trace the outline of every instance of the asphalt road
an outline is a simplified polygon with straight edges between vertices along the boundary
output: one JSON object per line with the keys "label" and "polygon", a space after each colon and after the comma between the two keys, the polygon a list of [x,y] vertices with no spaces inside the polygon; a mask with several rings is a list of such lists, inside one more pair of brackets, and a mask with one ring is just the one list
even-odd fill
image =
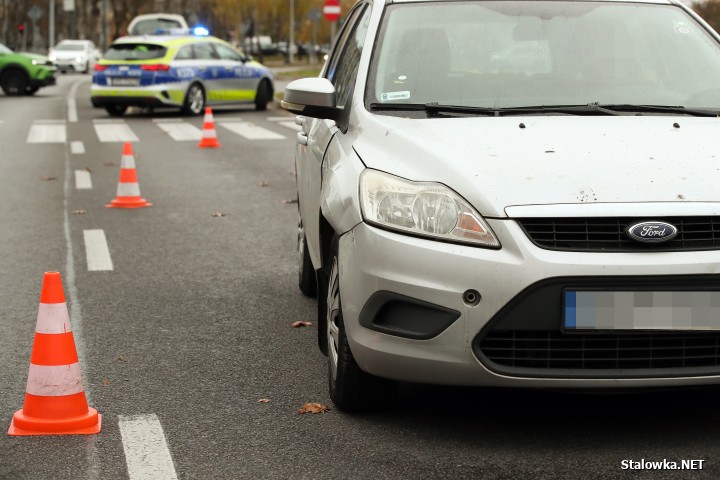
{"label": "asphalt road", "polygon": [[[295,413],[306,402],[328,403],[325,357],[316,349],[315,327],[291,328],[293,321],[315,321],[315,301],[302,296],[296,287],[295,246],[296,204],[283,202],[295,197],[292,156],[295,134],[287,122],[293,118],[274,106],[267,113],[244,109],[214,111],[221,149],[197,149],[195,140],[175,141],[159,124],[181,122],[201,128],[202,118],[182,117],[173,112],[132,112],[121,119],[138,138],[133,144],[141,193],[154,206],[137,210],[106,209],[105,205],[115,197],[122,146],[118,141],[101,142],[96,127],[109,119],[103,110],[92,109],[88,100],[89,76],[61,75],[59,85],[27,98],[0,97],[0,193],[0,426],[6,429],[14,412],[22,407],[43,272],[56,270],[62,273],[89,402],[103,414],[102,433],[92,436],[0,437],[0,479],[110,479],[165,478],[198,479],[437,479],[720,478],[720,390],[711,389],[605,395],[517,390],[500,390],[403,385],[397,408],[352,417],[334,410],[315,415]],[[132,472],[138,458],[132,444],[147,440],[148,430],[133,439],[120,434],[120,425],[135,419],[157,419],[161,428],[159,445],[140,451],[159,458],[156,471],[144,477]],[[112,270],[89,271],[83,231],[103,229],[112,261]],[[622,460],[645,461],[704,459],[704,470],[684,471],[622,470]],[[28,143],[31,130],[46,140],[54,138],[43,125],[64,125],[67,138],[49,143]],[[92,189],[76,189],[75,169],[90,173]],[[77,87],[77,122],[70,121],[67,97]],[[251,137],[269,131],[277,135],[271,139],[246,138],[221,125],[231,123]],[[71,142],[83,142],[84,153],[73,153]],[[163,464],[161,450],[167,452],[170,468]]]}

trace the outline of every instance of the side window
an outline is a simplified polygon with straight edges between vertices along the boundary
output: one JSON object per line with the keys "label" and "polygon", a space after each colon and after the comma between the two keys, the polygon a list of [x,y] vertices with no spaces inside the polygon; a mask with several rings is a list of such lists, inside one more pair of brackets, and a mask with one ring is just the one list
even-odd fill
{"label": "side window", "polygon": [[214,45],[216,50],[219,55],[220,59],[225,60],[229,60],[239,62],[243,62],[244,58],[237,52],[231,48],[223,44],[216,43]]}
{"label": "side window", "polygon": [[219,58],[213,46],[209,43],[198,43],[193,45],[194,49],[194,53],[193,58],[201,60],[211,60]]}
{"label": "side window", "polygon": [[354,12],[342,34],[330,66],[327,77],[333,84],[336,90],[336,98],[338,106],[346,106],[356,80],[359,63],[369,24],[371,9],[365,5]]}
{"label": "side window", "polygon": [[175,58],[175,60],[189,60],[193,58],[192,49],[192,45],[187,45],[189,46],[182,47],[178,52]]}

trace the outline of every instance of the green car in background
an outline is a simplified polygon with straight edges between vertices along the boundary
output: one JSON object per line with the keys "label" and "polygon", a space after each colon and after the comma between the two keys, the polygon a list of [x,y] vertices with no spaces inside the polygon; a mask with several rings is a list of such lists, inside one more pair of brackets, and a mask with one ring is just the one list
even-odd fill
{"label": "green car in background", "polygon": [[55,75],[56,69],[47,57],[28,53],[17,53],[0,43],[0,86],[6,95],[32,95],[41,87],[56,84]]}

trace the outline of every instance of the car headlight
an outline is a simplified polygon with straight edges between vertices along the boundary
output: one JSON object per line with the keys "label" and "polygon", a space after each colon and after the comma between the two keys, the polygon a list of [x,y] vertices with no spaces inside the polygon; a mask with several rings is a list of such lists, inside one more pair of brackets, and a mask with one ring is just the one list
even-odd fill
{"label": "car headlight", "polygon": [[32,65],[39,65],[45,62],[41,62],[37,60],[33,59],[34,60],[31,60]]}
{"label": "car headlight", "polygon": [[[48,57],[49,60],[53,62],[56,60],[56,56],[54,54],[50,54]],[[35,63],[35,61],[32,62]]]}
{"label": "car headlight", "polygon": [[82,60],[82,57],[79,56],[75,58],[75,61],[78,62],[82,62],[83,58]]}
{"label": "car headlight", "polygon": [[361,175],[360,188],[362,215],[366,222],[402,232],[424,236],[444,241],[466,243],[489,248],[499,248],[500,244],[489,226],[478,212],[455,192],[442,184],[427,182],[414,182],[367,168]]}

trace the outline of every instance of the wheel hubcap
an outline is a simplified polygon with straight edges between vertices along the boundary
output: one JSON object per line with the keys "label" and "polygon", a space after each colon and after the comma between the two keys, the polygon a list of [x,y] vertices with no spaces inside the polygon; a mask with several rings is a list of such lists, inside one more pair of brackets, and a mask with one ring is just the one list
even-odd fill
{"label": "wheel hubcap", "polygon": [[189,102],[191,111],[196,114],[202,111],[204,101],[203,94],[202,90],[197,86],[193,86],[188,94],[189,98]]}
{"label": "wheel hubcap", "polygon": [[338,356],[339,334],[339,321],[341,313],[339,285],[339,279],[337,259],[335,257],[329,277],[327,297],[327,323],[328,355],[332,380],[335,383],[337,376]]}

